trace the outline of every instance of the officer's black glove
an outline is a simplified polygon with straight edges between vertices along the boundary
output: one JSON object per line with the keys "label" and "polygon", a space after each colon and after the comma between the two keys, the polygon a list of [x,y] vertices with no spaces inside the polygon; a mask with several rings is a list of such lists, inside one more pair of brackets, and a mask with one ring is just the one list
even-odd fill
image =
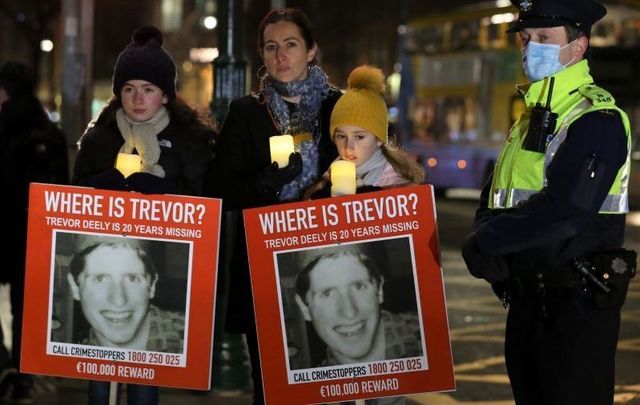
{"label": "officer's black glove", "polygon": [[462,246],[462,255],[469,272],[475,277],[484,279],[493,284],[493,283],[505,281],[509,276],[508,266],[503,256],[493,256],[483,255],[479,250],[476,241],[475,234],[470,234],[465,240]]}
{"label": "officer's black glove", "polygon": [[288,184],[302,173],[303,164],[301,154],[297,152],[292,152],[289,157],[289,161],[287,166],[281,169],[278,166],[276,162],[274,162],[265,168],[259,175],[257,179],[257,184],[260,191],[266,194],[278,194],[284,185]]}

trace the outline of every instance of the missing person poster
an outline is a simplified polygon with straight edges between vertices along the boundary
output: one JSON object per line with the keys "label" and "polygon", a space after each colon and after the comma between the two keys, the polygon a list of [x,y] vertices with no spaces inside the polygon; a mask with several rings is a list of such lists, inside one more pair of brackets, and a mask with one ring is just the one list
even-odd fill
{"label": "missing person poster", "polygon": [[216,277],[221,211],[221,200],[172,195],[153,195],[67,186],[32,184],[30,190],[24,321],[22,342],[21,367],[23,372],[78,378],[207,390],[210,384]]}
{"label": "missing person poster", "polygon": [[266,403],[327,403],[359,399],[395,396],[421,392],[450,390],[455,388],[444,289],[440,261],[432,189],[428,186],[416,186],[362,194],[245,210],[244,215]]}

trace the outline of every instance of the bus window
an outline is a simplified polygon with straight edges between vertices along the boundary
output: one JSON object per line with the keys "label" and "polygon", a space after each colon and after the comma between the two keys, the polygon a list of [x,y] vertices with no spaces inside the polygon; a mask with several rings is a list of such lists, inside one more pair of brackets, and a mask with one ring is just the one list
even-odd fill
{"label": "bus window", "polygon": [[[523,100],[516,92],[516,85],[525,82],[517,36],[504,33],[517,14],[515,7],[492,7],[484,3],[465,7],[458,11],[415,18],[407,24],[407,30],[402,34],[400,51],[401,79],[398,118],[399,137],[405,149],[425,163],[427,181],[440,190],[457,187],[478,189],[482,187],[487,173],[491,171],[510,128],[526,109]],[[619,106],[629,114],[636,139],[640,134],[640,82],[636,78],[636,72],[640,72],[640,54],[635,47],[640,46],[640,6],[608,5],[608,16],[593,26],[591,39],[592,53],[591,71],[596,83],[613,93]],[[640,171],[640,147],[635,140],[634,172]]]}

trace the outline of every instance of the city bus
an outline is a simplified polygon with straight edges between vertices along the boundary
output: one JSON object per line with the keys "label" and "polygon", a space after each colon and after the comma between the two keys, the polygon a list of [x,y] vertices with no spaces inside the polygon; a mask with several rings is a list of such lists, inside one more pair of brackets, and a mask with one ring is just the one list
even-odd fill
{"label": "city bus", "polygon": [[[450,13],[436,14],[414,19],[400,29],[399,66],[401,81],[397,105],[396,125],[400,143],[425,166],[428,181],[440,193],[452,188],[481,189],[492,170],[501,146],[504,142],[511,126],[523,111],[524,106],[521,98],[516,92],[516,85],[527,81],[522,70],[518,39],[516,35],[506,34],[507,29],[517,16],[517,10],[508,2],[498,1],[465,7]],[[640,134],[640,83],[636,75],[640,74],[640,10],[628,6],[607,4],[608,16],[593,27],[591,40],[593,59],[591,66],[596,83],[608,89],[617,97],[618,104],[630,115],[634,137],[635,166],[640,166],[639,138]]]}

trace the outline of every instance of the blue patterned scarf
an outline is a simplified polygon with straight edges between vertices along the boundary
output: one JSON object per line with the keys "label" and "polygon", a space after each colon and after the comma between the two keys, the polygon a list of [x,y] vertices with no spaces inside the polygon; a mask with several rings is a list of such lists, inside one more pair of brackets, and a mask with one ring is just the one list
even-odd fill
{"label": "blue patterned scarf", "polygon": [[[319,66],[313,64],[309,69],[309,73],[306,79],[287,83],[279,82],[268,76],[264,79],[263,86],[269,108],[273,116],[279,131],[284,134],[295,134],[310,132],[313,136],[312,140],[303,141],[295,145],[295,150],[302,154],[303,166],[302,174],[288,184],[284,186],[279,196],[280,201],[285,201],[298,199],[302,192],[317,180],[318,174],[318,143],[321,136],[319,129],[319,113],[322,101],[326,98],[330,90],[327,76]],[[300,102],[292,107],[281,97],[294,97],[301,96]]]}

